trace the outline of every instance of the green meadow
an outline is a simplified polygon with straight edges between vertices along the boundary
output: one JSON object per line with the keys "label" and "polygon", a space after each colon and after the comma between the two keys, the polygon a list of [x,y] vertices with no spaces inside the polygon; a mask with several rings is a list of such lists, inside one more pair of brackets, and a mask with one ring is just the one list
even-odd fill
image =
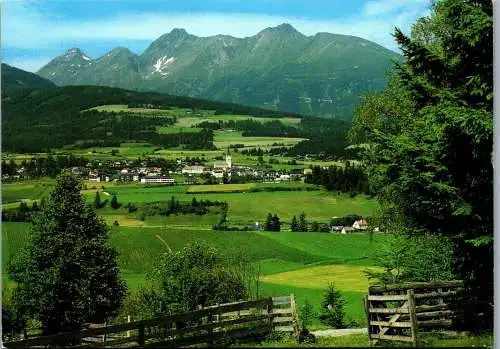
{"label": "green meadow", "polygon": [[[110,242],[119,251],[119,263],[123,276],[132,290],[146,282],[146,275],[151,269],[159,256],[167,251],[164,241],[173,250],[181,249],[186,243],[202,240],[217,248],[222,255],[232,259],[243,258],[248,262],[260,265],[260,280],[258,284],[258,296],[296,294],[300,306],[307,298],[317,309],[322,298],[324,289],[331,281],[335,283],[347,301],[346,309],[349,316],[363,325],[364,320],[363,309],[361,301],[369,282],[364,273],[372,264],[373,254],[387,241],[387,235],[375,235],[372,243],[366,234],[343,235],[326,233],[260,232],[219,232],[197,229],[195,221],[190,229],[167,226],[151,227],[136,227],[112,226],[110,233]],[[5,277],[6,263],[25,243],[29,234],[29,223],[4,223],[2,227],[2,270]]]}
{"label": "green meadow", "polygon": [[[119,264],[124,278],[131,289],[135,289],[146,282],[146,274],[150,271],[158,257],[167,250],[165,243],[173,250],[180,249],[188,243],[198,240],[203,240],[217,248],[221,254],[231,259],[243,259],[259,267],[259,282],[253,285],[253,294],[261,296],[295,294],[301,306],[307,298],[318,309],[324,290],[331,281],[335,283],[347,301],[346,309],[349,316],[360,324],[364,323],[362,300],[369,282],[363,271],[373,266],[373,254],[387,242],[387,235],[375,235],[372,242],[365,232],[347,235],[329,233],[299,232],[212,231],[212,226],[219,220],[219,207],[210,208],[211,213],[203,216],[192,215],[148,216],[140,218],[141,206],[151,202],[168,201],[173,195],[178,201],[189,202],[194,198],[198,200],[224,201],[229,204],[227,220],[230,226],[246,226],[257,221],[263,223],[269,212],[278,214],[286,231],[293,216],[305,212],[307,220],[328,223],[333,216],[342,216],[355,213],[364,216],[372,216],[379,206],[376,200],[362,195],[352,196],[328,192],[320,187],[299,182],[279,183],[258,183],[223,185],[189,186],[185,185],[165,186],[146,185],[135,183],[88,183],[82,193],[87,203],[93,203],[97,190],[103,202],[115,195],[123,206],[115,210],[108,205],[95,211],[110,225],[110,242],[119,251]],[[17,205],[19,200],[38,200],[53,188],[54,180],[47,179],[2,185],[2,204]],[[28,240],[30,224],[4,222],[2,226],[2,262],[3,282],[11,283],[6,276],[6,264]],[[140,209],[129,214],[126,206],[131,202]],[[288,187],[295,191],[279,191],[281,187]]]}
{"label": "green meadow", "polygon": [[268,147],[276,143],[280,143],[286,146],[294,145],[306,139],[302,138],[276,137],[243,137],[241,131],[216,131],[214,134],[214,143],[217,148],[226,148],[233,144],[242,144],[246,147]]}

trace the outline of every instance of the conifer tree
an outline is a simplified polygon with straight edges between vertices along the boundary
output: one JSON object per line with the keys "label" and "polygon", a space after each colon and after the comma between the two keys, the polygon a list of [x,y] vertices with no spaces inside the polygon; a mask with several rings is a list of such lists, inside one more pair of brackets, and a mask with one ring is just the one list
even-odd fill
{"label": "conifer tree", "polygon": [[117,259],[117,251],[108,244],[108,229],[105,222],[99,218],[91,207],[86,205],[81,193],[82,185],[77,178],[67,172],[58,176],[55,188],[41,211],[33,220],[32,239],[8,266],[9,275],[16,284],[13,297],[16,308],[23,318],[36,318],[42,323],[44,335],[80,329],[84,323],[102,323],[116,314],[125,295],[126,285],[120,280]]}

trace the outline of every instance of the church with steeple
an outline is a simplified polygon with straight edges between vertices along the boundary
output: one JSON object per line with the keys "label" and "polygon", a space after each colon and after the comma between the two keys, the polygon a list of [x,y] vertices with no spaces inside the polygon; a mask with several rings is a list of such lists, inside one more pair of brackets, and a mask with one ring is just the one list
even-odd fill
{"label": "church with steeple", "polygon": [[214,169],[224,170],[224,171],[228,172],[231,170],[232,164],[232,157],[230,152],[229,147],[228,148],[225,155],[225,160],[221,160],[217,161],[214,162]]}

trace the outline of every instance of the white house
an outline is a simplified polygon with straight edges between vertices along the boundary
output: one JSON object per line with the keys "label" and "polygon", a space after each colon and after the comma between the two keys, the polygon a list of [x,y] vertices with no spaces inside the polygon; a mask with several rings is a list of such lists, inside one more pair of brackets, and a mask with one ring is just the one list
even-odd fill
{"label": "white house", "polygon": [[352,227],[355,229],[361,229],[363,230],[368,228],[368,224],[366,220],[362,219],[363,220],[359,220],[355,221]]}
{"label": "white house", "polygon": [[141,183],[145,184],[148,183],[157,183],[170,184],[174,184],[174,179],[170,177],[166,176],[162,176],[161,175],[157,176],[146,176],[142,178],[141,179]]}
{"label": "white house", "polygon": [[181,172],[184,174],[202,174],[204,169],[204,167],[202,166],[185,166],[182,170]]}

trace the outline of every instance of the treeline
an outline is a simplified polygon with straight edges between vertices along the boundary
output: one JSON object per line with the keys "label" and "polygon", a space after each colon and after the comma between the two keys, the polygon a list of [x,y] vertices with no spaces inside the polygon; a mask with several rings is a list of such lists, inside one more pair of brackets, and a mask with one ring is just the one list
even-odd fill
{"label": "treeline", "polygon": [[189,214],[204,215],[209,213],[208,207],[222,207],[223,211],[227,203],[219,201],[201,200],[197,201],[195,197],[189,202],[181,202],[172,196],[170,200],[166,202],[160,202],[148,203],[144,205],[141,209],[141,211],[144,215],[149,216],[160,215],[169,216],[173,214]]}
{"label": "treeline", "polygon": [[277,120],[262,122],[250,119],[246,120],[234,120],[224,121],[220,120],[212,122],[210,121],[205,121],[193,126],[200,128],[206,128],[214,130],[225,129],[233,129],[243,131],[243,136],[257,136],[280,137],[304,137],[304,131],[296,127],[284,125],[280,120]]}
{"label": "treeline", "polygon": [[300,123],[296,127],[283,124],[279,119],[266,122],[260,122],[255,120],[223,121],[205,121],[198,124],[194,127],[205,128],[214,130],[225,129],[232,129],[243,131],[242,136],[285,137],[307,138],[307,140],[303,141],[292,147],[275,147],[270,150],[270,155],[281,155],[294,156],[299,155],[314,154],[324,158],[355,158],[357,154],[347,149],[348,142],[346,137],[351,125],[348,121],[314,117],[302,118]]}
{"label": "treeline", "polygon": [[[27,203],[21,202],[18,208],[10,209],[3,209],[1,217],[2,222],[27,222],[31,221],[33,214],[40,211],[40,208],[35,200],[30,208]],[[43,199],[41,204],[43,207]]]}
{"label": "treeline", "polygon": [[2,168],[2,174],[11,176],[17,174],[17,172],[22,166],[24,169],[23,176],[31,178],[50,177],[56,177],[64,169],[74,167],[84,167],[88,163],[87,159],[70,154],[71,155],[60,155],[54,156],[50,155],[46,157],[34,157],[25,161],[24,159],[19,165],[12,159],[8,162],[3,159],[1,164]]}
{"label": "treeline", "polygon": [[[175,122],[174,118],[158,117],[144,117],[129,113],[102,112],[93,110],[83,112],[73,111],[37,120],[27,125],[21,121],[19,125],[6,124],[7,129],[14,133],[7,134],[4,138],[4,149],[17,152],[33,152],[44,151],[69,145],[76,147],[101,146],[118,146],[122,142],[133,140],[148,142],[160,147],[176,147],[182,145],[188,149],[213,149],[213,133],[209,130],[205,130],[195,133],[158,134],[156,130],[160,126],[172,126]],[[31,135],[27,138],[25,127],[31,130]]]}
{"label": "treeline", "polygon": [[329,191],[338,191],[346,193],[364,193],[368,195],[372,195],[367,177],[362,167],[352,165],[348,160],[344,167],[338,166],[331,166],[326,169],[316,166],[312,168],[312,174],[306,174],[305,183],[322,185]]}

